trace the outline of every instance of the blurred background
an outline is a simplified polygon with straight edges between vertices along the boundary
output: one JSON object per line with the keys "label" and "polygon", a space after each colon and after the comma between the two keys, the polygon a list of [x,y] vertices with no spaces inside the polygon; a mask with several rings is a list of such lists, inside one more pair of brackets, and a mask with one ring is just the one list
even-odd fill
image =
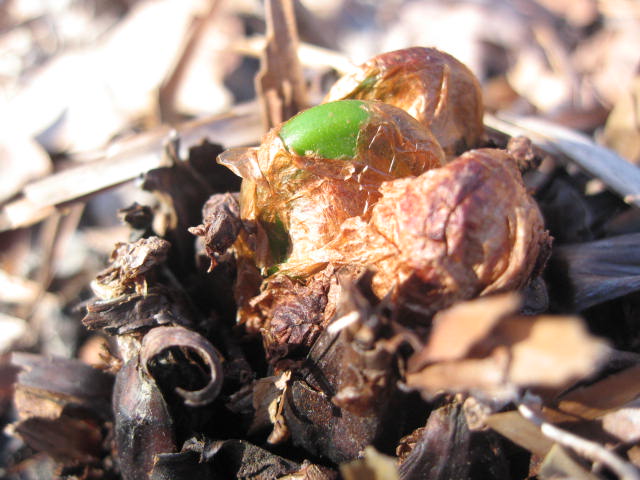
{"label": "blurred background", "polygon": [[[261,129],[226,120],[257,112],[254,83],[265,33],[264,4],[256,0],[0,0],[0,307],[0,413],[4,425],[11,419],[10,386],[14,373],[7,361],[8,353],[16,349],[83,358],[90,363],[99,363],[100,339],[86,333],[79,323],[78,304],[89,296],[88,283],[104,265],[115,242],[127,239],[117,211],[135,201],[150,203],[134,182],[109,181],[89,194],[70,193],[58,201],[47,197],[70,183],[41,183],[54,173],[109,159],[115,148],[128,152],[133,165],[138,157],[132,152],[142,144],[145,153],[159,159],[169,126],[200,118],[215,120],[213,134],[238,144],[260,140]],[[585,133],[633,163],[640,163],[640,3],[636,0],[512,0],[441,1],[395,0],[300,0],[294,3],[302,47],[300,53],[312,100],[317,102],[340,73],[380,52],[416,45],[433,46],[448,52],[466,64],[481,80],[487,112],[536,116]],[[0,438],[0,467],[7,452],[16,452],[15,438]]]}

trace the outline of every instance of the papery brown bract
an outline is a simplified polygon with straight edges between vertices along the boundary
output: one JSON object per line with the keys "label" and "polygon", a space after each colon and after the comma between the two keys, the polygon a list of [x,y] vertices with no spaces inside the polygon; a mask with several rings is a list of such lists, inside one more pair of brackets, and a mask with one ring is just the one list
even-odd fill
{"label": "papery brown bract", "polygon": [[378,102],[364,102],[370,118],[361,126],[357,139],[357,152],[353,158],[325,159],[317,155],[301,156],[288,150],[280,136],[280,127],[273,128],[264,138],[259,148],[227,151],[218,160],[243,178],[240,201],[242,219],[256,222],[255,240],[241,238],[240,242],[246,244],[241,250],[255,248],[255,260],[259,267],[271,267],[285,261],[299,261],[304,259],[310,252],[329,241],[335,236],[345,219],[358,215],[369,216],[373,206],[380,196],[378,190],[382,182],[396,178],[419,175],[425,171],[443,165],[444,157],[442,150],[430,132],[401,109]]}
{"label": "papery brown bract", "polygon": [[433,48],[414,47],[381,54],[360,65],[356,71],[343,77],[333,86],[325,99],[325,102],[348,98],[370,100],[378,100],[402,108],[431,130],[449,158],[478,146],[484,133],[482,95],[479,82],[466,66],[450,55]]}
{"label": "papery brown bract", "polygon": [[482,149],[468,152],[441,168],[429,171],[416,178],[405,178],[384,183],[380,190],[382,197],[374,207],[370,220],[359,217],[350,218],[343,223],[339,234],[332,242],[310,254],[304,264],[286,264],[286,272],[295,275],[324,263],[360,265],[374,270],[373,290],[380,299],[387,296],[404,311],[428,316],[459,301],[490,293],[521,289],[542,269],[550,250],[550,237],[545,229],[542,216],[534,200],[527,192],[515,162],[504,150]]}

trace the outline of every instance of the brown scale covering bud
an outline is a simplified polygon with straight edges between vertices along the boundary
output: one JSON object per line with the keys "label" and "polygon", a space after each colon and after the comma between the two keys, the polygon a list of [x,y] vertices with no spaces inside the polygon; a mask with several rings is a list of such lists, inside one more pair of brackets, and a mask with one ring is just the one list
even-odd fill
{"label": "brown scale covering bud", "polygon": [[381,54],[360,65],[356,71],[343,77],[334,84],[324,101],[333,101],[346,98],[370,100],[377,100],[400,107],[430,129],[444,150],[449,159],[469,149],[478,147],[483,136],[483,105],[480,84],[471,71],[462,63],[450,55],[433,48],[414,47]]}
{"label": "brown scale covering bud", "polygon": [[539,272],[549,253],[550,239],[537,204],[526,190],[514,159],[503,150],[481,149],[467,152],[442,168],[431,170],[418,177],[393,180],[382,185],[380,199],[374,207],[370,219],[354,217],[344,222],[339,235],[325,247],[313,253],[306,266],[289,266],[290,274],[310,269],[312,264],[361,265],[374,270],[373,290],[380,299],[389,295],[394,304],[422,315],[429,315],[458,301],[496,292],[521,289]]}

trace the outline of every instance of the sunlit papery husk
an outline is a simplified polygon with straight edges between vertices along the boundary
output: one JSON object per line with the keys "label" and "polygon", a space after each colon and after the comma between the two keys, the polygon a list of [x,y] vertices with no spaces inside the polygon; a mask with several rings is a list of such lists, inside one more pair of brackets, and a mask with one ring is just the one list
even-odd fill
{"label": "sunlit papery husk", "polygon": [[450,55],[432,48],[414,47],[381,54],[360,65],[356,71],[343,77],[335,83],[324,100],[328,102],[347,98],[371,100],[378,100],[402,108],[422,123],[429,127],[449,158],[478,146],[484,132],[482,95],[479,82],[466,66]]}
{"label": "sunlit papery husk", "polygon": [[444,167],[427,172],[416,178],[399,179],[383,184],[381,190],[382,197],[375,206],[369,221],[357,216],[345,221],[338,236],[327,246],[314,252],[305,264],[286,266],[291,276],[327,263],[361,265],[374,270],[373,288],[378,298],[389,296],[395,304],[423,315],[429,315],[460,300],[494,292],[522,289],[543,266],[550,250],[550,238],[536,203],[526,190],[514,160],[505,152],[494,148],[469,151]]}
{"label": "sunlit papery husk", "polygon": [[303,262],[308,254],[333,239],[346,219],[355,216],[369,217],[373,206],[379,197],[379,187],[385,181],[408,176],[415,176],[444,163],[444,153],[429,131],[400,109],[378,102],[365,102],[364,106],[370,115],[369,119],[361,126],[357,141],[357,154],[352,158],[326,159],[316,155],[300,156],[288,150],[279,134],[280,126],[271,130],[258,148],[224,152],[218,160],[243,178],[240,201],[241,205],[241,216],[244,220],[255,221],[256,229],[255,247],[255,262],[261,268],[274,266],[284,261]]}

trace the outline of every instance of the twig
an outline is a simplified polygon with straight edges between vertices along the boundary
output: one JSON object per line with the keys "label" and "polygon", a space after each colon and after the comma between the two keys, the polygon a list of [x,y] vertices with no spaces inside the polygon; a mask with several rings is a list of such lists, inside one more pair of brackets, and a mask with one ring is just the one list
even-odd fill
{"label": "twig", "polygon": [[267,129],[279,124],[288,119],[299,111],[307,107],[307,93],[301,65],[298,56],[298,37],[292,0],[266,0],[266,11],[267,31],[265,49],[261,59],[261,68],[256,77],[256,86],[262,106],[265,125]]}
{"label": "twig", "polygon": [[567,431],[561,429],[547,422],[537,414],[527,404],[521,403],[518,406],[518,411],[527,419],[539,427],[542,434],[559,444],[568,448],[574,451],[578,454],[594,462],[598,462],[606,466],[617,475],[622,480],[640,480],[640,472],[631,464],[625,461],[612,452],[597,443],[585,439]]}

